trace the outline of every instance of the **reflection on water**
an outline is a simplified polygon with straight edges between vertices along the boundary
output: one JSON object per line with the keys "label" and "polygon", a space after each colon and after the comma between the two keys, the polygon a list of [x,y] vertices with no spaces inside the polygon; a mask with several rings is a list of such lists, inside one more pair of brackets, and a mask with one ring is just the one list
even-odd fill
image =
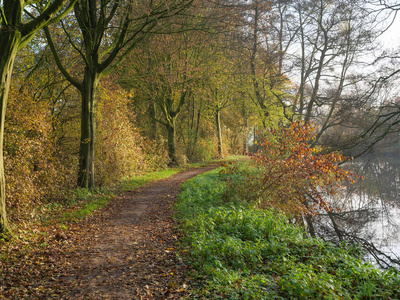
{"label": "reflection on water", "polygon": [[371,156],[353,161],[348,167],[357,174],[363,176],[364,180],[358,180],[355,184],[346,186],[346,191],[330,199],[333,207],[340,208],[340,212],[324,213],[314,218],[317,231],[324,239],[336,242],[345,240],[359,242],[372,253],[366,257],[384,267],[397,264],[400,260],[400,156],[389,155],[377,157]]}

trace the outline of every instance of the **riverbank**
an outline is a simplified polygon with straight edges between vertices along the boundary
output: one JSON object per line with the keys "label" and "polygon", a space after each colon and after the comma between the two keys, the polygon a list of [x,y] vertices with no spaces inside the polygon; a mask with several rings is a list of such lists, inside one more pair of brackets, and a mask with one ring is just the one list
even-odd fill
{"label": "riverbank", "polygon": [[201,298],[218,299],[400,299],[400,275],[396,270],[381,271],[369,264],[362,262],[360,248],[348,246],[336,247],[319,239],[308,237],[303,229],[289,223],[288,219],[277,211],[255,209],[243,199],[230,195],[226,182],[231,181],[229,186],[242,185],[245,178],[238,173],[230,174],[216,170],[197,177],[185,183],[176,208],[178,218],[186,235],[184,246],[185,258],[195,271],[190,275],[199,282],[191,287],[193,291],[189,299]]}

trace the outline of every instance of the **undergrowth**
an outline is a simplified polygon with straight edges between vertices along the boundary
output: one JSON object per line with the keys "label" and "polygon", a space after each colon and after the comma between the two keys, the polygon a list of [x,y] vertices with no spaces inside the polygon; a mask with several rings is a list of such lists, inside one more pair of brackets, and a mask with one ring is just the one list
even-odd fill
{"label": "undergrowth", "polygon": [[186,258],[196,271],[191,275],[199,280],[200,284],[193,287],[192,299],[331,299],[400,299],[400,279],[399,272],[395,270],[381,271],[361,261],[359,247],[344,245],[340,248],[316,238],[310,238],[302,228],[289,223],[287,217],[275,210],[269,209],[263,210],[255,209],[254,204],[238,197],[232,197],[232,191],[227,190],[227,186],[243,186],[245,176],[238,172],[233,176],[217,170],[199,176],[185,183],[176,206],[176,214],[186,235],[184,243],[186,251]]}

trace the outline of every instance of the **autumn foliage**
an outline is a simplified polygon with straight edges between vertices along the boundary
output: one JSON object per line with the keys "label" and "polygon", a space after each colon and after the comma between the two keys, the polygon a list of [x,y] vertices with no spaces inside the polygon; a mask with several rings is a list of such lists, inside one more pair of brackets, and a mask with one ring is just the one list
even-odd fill
{"label": "autumn foliage", "polygon": [[280,130],[266,130],[259,142],[259,151],[252,157],[256,166],[261,172],[258,193],[261,205],[276,207],[288,213],[298,213],[315,214],[319,209],[332,210],[331,205],[325,200],[326,196],[336,193],[341,187],[341,181],[346,180],[353,181],[356,176],[352,173],[339,167],[338,163],[347,159],[342,155],[337,153],[321,154],[318,149],[309,146],[314,136],[314,127],[310,125],[304,125],[299,122],[295,122]]}
{"label": "autumn foliage", "polygon": [[5,129],[4,157],[6,177],[7,205],[10,209],[10,219],[14,222],[21,219],[32,218],[39,202],[45,197],[58,197],[62,190],[70,188],[73,175],[62,163],[63,157],[58,146],[53,129],[55,121],[49,112],[47,101],[40,101],[33,92],[36,82],[21,82],[14,80],[14,85],[11,91],[8,106]]}
{"label": "autumn foliage", "polygon": [[164,148],[155,141],[146,140],[140,133],[138,128],[135,125],[135,116],[128,107],[128,94],[111,82],[104,80],[100,88],[99,95],[99,103],[97,121],[98,133],[97,156],[96,165],[98,185],[106,185],[114,183],[125,177],[137,174],[166,168],[169,161],[168,156]]}
{"label": "autumn foliage", "polygon": [[[51,110],[49,105],[50,84],[42,83],[38,77],[25,79],[16,76],[10,94],[6,119],[4,151],[7,197],[7,206],[11,223],[20,224],[34,219],[43,213],[43,204],[50,202],[63,202],[70,192],[76,186],[77,156],[79,148],[79,103],[73,93],[65,93],[66,105],[60,105]],[[133,175],[166,168],[168,161],[168,156],[163,146],[155,141],[146,140],[135,125],[135,116],[128,107],[128,95],[120,88],[105,78],[100,89],[97,113],[98,117],[97,127],[98,133],[98,139],[96,147],[96,168],[98,185],[103,186],[118,183],[122,178]],[[49,86],[48,90],[44,89],[44,85]]]}

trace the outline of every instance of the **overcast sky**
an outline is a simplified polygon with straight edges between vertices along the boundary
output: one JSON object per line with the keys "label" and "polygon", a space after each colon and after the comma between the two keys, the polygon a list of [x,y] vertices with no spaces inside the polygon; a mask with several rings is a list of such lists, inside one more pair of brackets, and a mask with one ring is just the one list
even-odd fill
{"label": "overcast sky", "polygon": [[391,27],[383,34],[381,38],[381,42],[388,48],[399,48],[400,46],[400,14],[398,14],[395,19]]}

